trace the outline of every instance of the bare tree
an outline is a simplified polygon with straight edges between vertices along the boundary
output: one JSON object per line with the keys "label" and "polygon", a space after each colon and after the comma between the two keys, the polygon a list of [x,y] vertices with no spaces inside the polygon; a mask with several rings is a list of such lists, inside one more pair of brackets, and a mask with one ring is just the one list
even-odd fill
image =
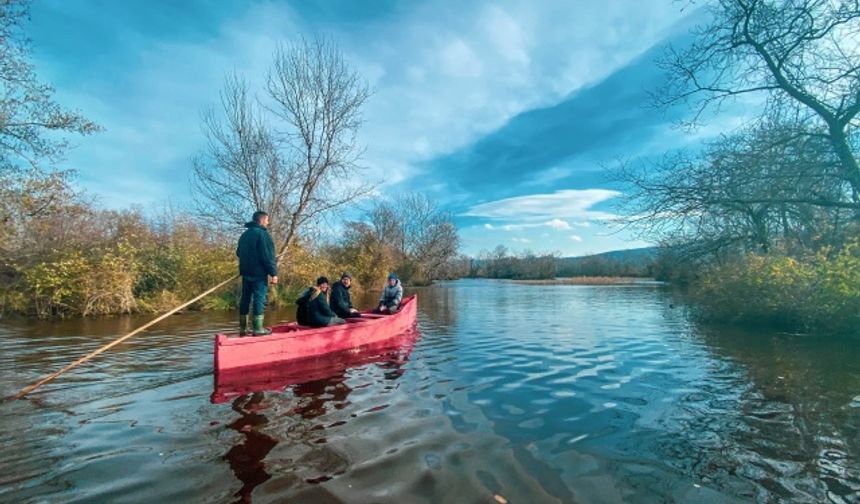
{"label": "bare tree", "polygon": [[[450,213],[440,209],[427,197],[418,193],[408,193],[389,200],[378,200],[367,212],[364,222],[348,222],[343,244],[339,247],[353,255],[346,262],[358,263],[361,258],[373,257],[371,261],[384,262],[395,269],[404,283],[427,283],[449,275],[451,261],[457,257],[460,239]],[[355,264],[360,268],[370,271],[366,266]]]}
{"label": "bare tree", "polygon": [[695,30],[695,43],[684,50],[669,49],[662,61],[670,76],[667,86],[654,95],[659,105],[685,102],[693,105],[695,113],[691,122],[697,122],[708,108],[719,108],[726,100],[749,94],[765,96],[767,114],[791,115],[811,126],[812,134],[825,135],[840,160],[840,175],[851,185],[854,201],[860,201],[860,172],[855,144],[860,110],[860,46],[856,42],[860,36],[860,3],[856,0],[715,0],[709,3],[710,23]]}
{"label": "bare tree", "polygon": [[286,217],[283,206],[291,193],[297,192],[299,182],[280,156],[271,126],[265,122],[261,108],[256,99],[250,92],[246,81],[234,74],[226,77],[220,96],[220,111],[209,109],[203,113],[203,127],[207,142],[207,150],[192,160],[193,177],[191,181],[199,212],[203,217],[215,222],[233,226],[245,222],[256,209],[265,209],[272,217],[274,234]]}
{"label": "bare tree", "polygon": [[767,123],[722,138],[708,146],[704,153],[690,158],[682,153],[667,156],[660,162],[621,166],[614,176],[629,189],[623,202],[629,215],[627,220],[649,237],[671,245],[684,245],[691,256],[709,255],[727,250],[753,250],[766,253],[776,241],[798,243],[813,247],[816,241],[836,242],[841,227],[860,207],[851,197],[851,186],[842,178],[840,162],[824,138],[800,133],[791,125]]}
{"label": "bare tree", "polygon": [[228,77],[221,99],[224,118],[220,119],[211,114],[204,115],[204,129],[209,140],[208,150],[194,161],[194,183],[199,212],[216,221],[233,225],[256,209],[265,209],[272,217],[272,232],[282,253],[295,242],[302,227],[312,221],[368,192],[371,186],[357,183],[352,179],[359,169],[357,162],[362,152],[356,141],[356,134],[362,123],[361,110],[370,93],[367,84],[347,63],[338,47],[330,40],[316,39],[278,48],[266,80],[264,97],[254,98],[239,77]]}
{"label": "bare tree", "polygon": [[413,275],[431,281],[436,279],[436,273],[452,258],[456,256],[460,245],[460,239],[450,213],[439,208],[426,196],[420,193],[406,193],[395,199],[395,214],[401,216],[400,234],[403,238],[402,247],[403,256],[407,259],[402,267],[409,267],[414,270]]}

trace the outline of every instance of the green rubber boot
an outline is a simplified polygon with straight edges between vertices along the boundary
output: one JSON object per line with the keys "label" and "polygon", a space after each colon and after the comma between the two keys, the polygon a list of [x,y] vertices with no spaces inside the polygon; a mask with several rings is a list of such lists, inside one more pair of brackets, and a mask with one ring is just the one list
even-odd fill
{"label": "green rubber boot", "polygon": [[254,315],[253,318],[253,335],[256,336],[268,335],[271,334],[271,330],[267,329],[263,326],[264,319],[264,315]]}
{"label": "green rubber boot", "polygon": [[239,332],[239,336],[245,336],[247,333],[248,318],[247,315],[240,315],[239,326],[240,328]]}

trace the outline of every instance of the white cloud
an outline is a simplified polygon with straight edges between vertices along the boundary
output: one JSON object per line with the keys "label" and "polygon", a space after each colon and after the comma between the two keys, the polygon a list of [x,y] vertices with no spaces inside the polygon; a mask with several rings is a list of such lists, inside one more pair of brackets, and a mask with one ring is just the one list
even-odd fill
{"label": "white cloud", "polygon": [[526,221],[549,219],[543,225],[569,218],[585,220],[606,220],[614,218],[612,213],[592,209],[596,205],[621,195],[616,191],[605,189],[585,189],[583,190],[561,190],[546,194],[536,194],[502,199],[473,206],[462,216],[481,217],[491,219],[502,219]]}
{"label": "white cloud", "polygon": [[520,237],[516,237],[512,238],[512,240],[513,242],[520,243],[524,244],[531,243],[531,240],[526,238]]}
{"label": "white cloud", "polygon": [[498,6],[488,6],[482,16],[482,29],[500,56],[512,63],[520,65],[526,65],[531,61],[528,53],[530,49],[522,25],[507,12]]}
{"label": "white cloud", "polygon": [[523,223],[515,224],[495,225],[488,223],[484,223],[484,228],[490,230],[498,230],[511,231],[543,227],[549,227],[558,230],[563,230],[572,229],[569,223],[563,220],[557,218],[545,222],[535,223]]}
{"label": "white cloud", "polygon": [[555,218],[551,220],[546,223],[546,225],[553,228],[553,229],[562,230],[570,229],[571,227],[569,223],[563,220]]}
{"label": "white cloud", "polygon": [[583,240],[581,236],[575,234],[570,236],[570,239],[577,242],[582,242]]}
{"label": "white cloud", "polygon": [[458,77],[471,78],[480,77],[483,73],[483,69],[482,62],[475,53],[470,46],[466,44],[463,40],[455,39],[443,48],[440,54],[442,68],[444,73],[452,77]]}
{"label": "white cloud", "polygon": [[[375,94],[366,109],[365,124],[359,139],[367,146],[366,163],[388,183],[396,172],[403,180],[421,172],[420,162],[457,150],[505,124],[512,117],[530,109],[553,105],[585,86],[598,82],[664,39],[670,27],[684,15],[672,2],[649,0],[635,3],[550,0],[538,3],[521,0],[505,0],[489,5],[432,1],[409,9],[379,25],[360,26],[357,32],[336,34],[361,69],[371,62],[384,68],[384,74],[375,84]],[[543,176],[566,176],[563,170]]]}

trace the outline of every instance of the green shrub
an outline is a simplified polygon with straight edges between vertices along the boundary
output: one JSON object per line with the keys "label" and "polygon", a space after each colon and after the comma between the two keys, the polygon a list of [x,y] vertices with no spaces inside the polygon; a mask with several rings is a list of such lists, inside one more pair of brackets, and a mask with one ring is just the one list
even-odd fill
{"label": "green shrub", "polygon": [[23,275],[27,292],[32,300],[32,306],[36,314],[40,316],[62,316],[67,314],[80,313],[80,307],[82,303],[83,293],[80,287],[89,267],[89,263],[80,251],[71,251],[58,257],[40,262],[25,271]]}
{"label": "green shrub", "polygon": [[826,250],[800,258],[796,258],[777,253],[768,255],[750,254],[731,261],[706,267],[699,283],[693,288],[696,313],[704,319],[774,325],[794,329],[821,332],[856,332],[860,326],[860,246],[853,244],[837,252]]}

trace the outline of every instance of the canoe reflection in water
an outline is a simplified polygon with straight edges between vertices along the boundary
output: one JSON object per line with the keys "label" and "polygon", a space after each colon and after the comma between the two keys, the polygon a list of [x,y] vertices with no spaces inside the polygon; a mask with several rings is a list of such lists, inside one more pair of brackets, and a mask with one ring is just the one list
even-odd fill
{"label": "canoe reflection in water", "polygon": [[[328,408],[338,409],[348,404],[347,398],[353,390],[349,383],[349,370],[375,364],[385,370],[385,380],[397,380],[403,373],[411,351],[418,336],[418,331],[414,329],[381,344],[290,363],[279,367],[262,368],[235,374],[219,373],[215,375],[215,389],[211,397],[213,403],[232,401],[232,409],[241,416],[226,426],[242,434],[241,442],[231,447],[224,457],[243,486],[234,494],[238,503],[251,502],[251,495],[255,488],[272,478],[263,460],[280,441],[288,441],[289,436],[283,439],[276,433],[269,434],[264,431],[270,422],[265,413],[273,402],[281,407],[290,392],[295,403],[285,407],[287,416],[311,419],[325,415]],[[306,483],[319,483],[331,478],[325,476],[316,481],[306,481]],[[320,468],[320,473],[325,474],[333,468]]]}
{"label": "canoe reflection in water", "polygon": [[250,502],[253,489],[271,478],[262,461],[279,441],[273,437],[259,430],[269,422],[266,416],[255,410],[264,409],[262,405],[263,393],[254,393],[234,399],[231,408],[242,416],[226,426],[235,430],[246,437],[242,442],[230,448],[225,457],[235,475],[243,484],[240,490],[235,494],[239,503]]}

